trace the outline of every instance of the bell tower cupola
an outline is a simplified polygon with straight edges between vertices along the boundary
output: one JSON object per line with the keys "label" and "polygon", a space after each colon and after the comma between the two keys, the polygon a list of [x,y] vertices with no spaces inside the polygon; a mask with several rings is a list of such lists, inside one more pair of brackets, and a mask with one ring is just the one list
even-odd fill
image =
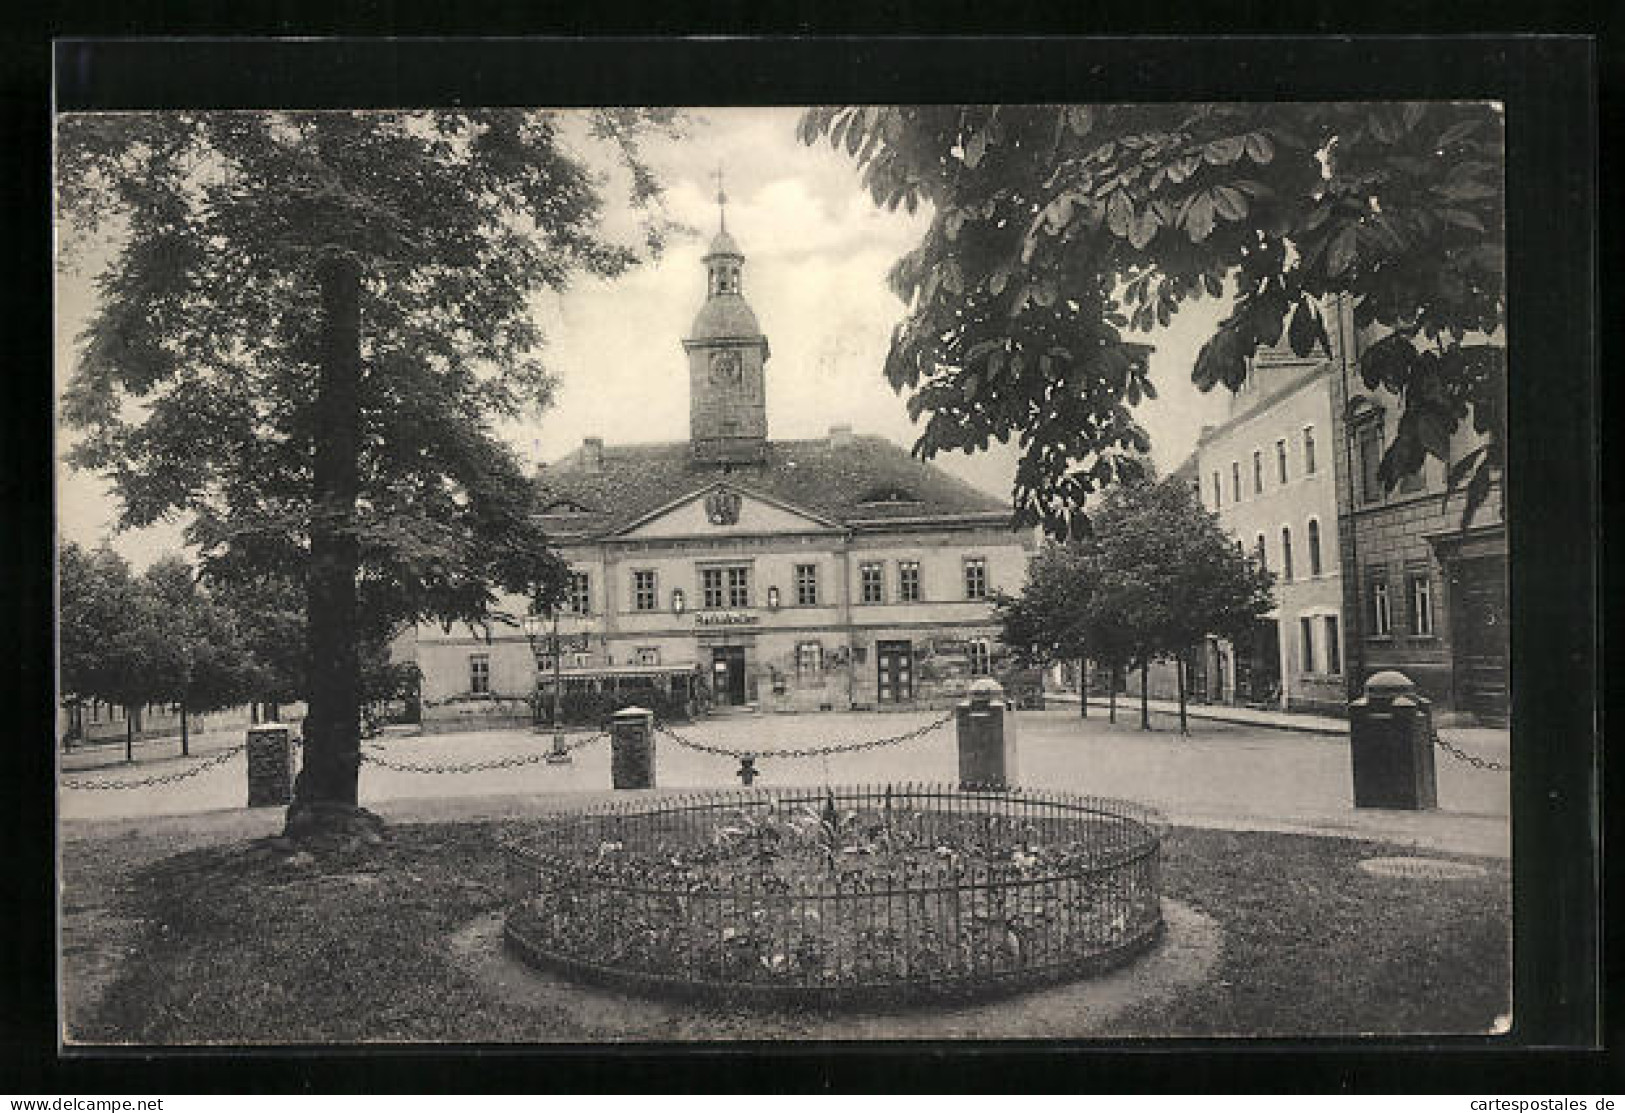
{"label": "bell tower cupola", "polygon": [[715,176],[718,183],[719,229],[703,259],[707,272],[707,296],[683,344],[689,360],[691,404],[691,447],[696,461],[711,463],[749,463],[766,459],[765,365],[770,353],[768,342],[742,292],[742,274],[745,257],[726,227],[726,200],[720,167]]}

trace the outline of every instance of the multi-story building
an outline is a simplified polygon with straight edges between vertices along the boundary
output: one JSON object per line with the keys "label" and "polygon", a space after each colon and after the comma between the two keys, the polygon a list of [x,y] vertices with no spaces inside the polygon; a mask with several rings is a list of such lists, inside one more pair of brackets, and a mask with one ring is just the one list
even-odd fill
{"label": "multi-story building", "polygon": [[1483,443],[1467,422],[1449,438],[1449,464],[1429,455],[1418,473],[1404,478],[1390,492],[1377,475],[1380,462],[1397,429],[1401,401],[1383,389],[1367,387],[1359,374],[1358,355],[1379,336],[1357,336],[1347,304],[1331,315],[1334,346],[1347,349],[1354,358],[1336,360],[1334,407],[1339,529],[1345,611],[1351,618],[1349,697],[1357,696],[1367,676],[1384,669],[1402,670],[1435,704],[1435,718],[1505,722],[1509,700],[1506,541],[1500,480],[1470,519],[1464,519],[1465,485],[1447,494],[1449,467]]}
{"label": "multi-story building", "polygon": [[1233,646],[1213,640],[1199,656],[1195,673],[1199,694],[1215,701],[1272,705],[1291,710],[1342,712],[1345,698],[1346,654],[1335,471],[1330,457],[1336,441],[1332,400],[1336,360],[1314,355],[1302,359],[1283,347],[1262,350],[1250,361],[1245,384],[1232,395],[1226,420],[1202,432],[1195,456],[1195,478],[1206,506],[1218,514],[1221,525],[1275,574],[1277,607],[1250,637]]}
{"label": "multi-story building", "polygon": [[[991,595],[1023,583],[1032,538],[1010,531],[1008,507],[882,439],[834,427],[826,438],[777,442],[767,437],[765,366],[771,349],[741,289],[744,255],[723,226],[706,255],[708,293],[686,340],[691,400],[689,440],[662,444],[608,444],[596,437],[539,473],[539,513],[572,574],[570,595],[559,620],[564,684],[637,679],[659,685],[698,675],[713,702],[775,710],[915,706],[957,698],[972,676],[991,672],[1001,657]],[[512,711],[549,679],[553,661],[537,662],[522,630],[498,626],[479,632],[423,625],[414,632],[425,720],[467,718],[487,707]],[[505,600],[502,610],[525,614],[525,600]]]}

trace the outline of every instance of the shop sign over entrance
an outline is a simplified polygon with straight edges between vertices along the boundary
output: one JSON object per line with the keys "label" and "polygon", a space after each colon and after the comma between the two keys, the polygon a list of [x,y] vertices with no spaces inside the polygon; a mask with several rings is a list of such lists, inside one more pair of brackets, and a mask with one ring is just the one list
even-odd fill
{"label": "shop sign over entrance", "polygon": [[706,626],[734,626],[756,624],[759,620],[759,614],[731,611],[696,612],[695,619],[697,625]]}

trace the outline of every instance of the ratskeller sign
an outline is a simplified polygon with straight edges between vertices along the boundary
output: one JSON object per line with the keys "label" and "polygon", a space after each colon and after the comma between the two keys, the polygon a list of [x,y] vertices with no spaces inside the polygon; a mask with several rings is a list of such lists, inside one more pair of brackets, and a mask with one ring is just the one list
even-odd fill
{"label": "ratskeller sign", "polygon": [[720,626],[756,624],[759,620],[759,615],[747,613],[727,611],[718,611],[714,612],[697,612],[695,618],[697,625]]}

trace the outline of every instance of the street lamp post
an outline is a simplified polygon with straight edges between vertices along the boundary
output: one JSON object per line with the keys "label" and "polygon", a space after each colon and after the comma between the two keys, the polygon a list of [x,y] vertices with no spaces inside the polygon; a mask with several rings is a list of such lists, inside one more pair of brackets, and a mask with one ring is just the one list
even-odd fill
{"label": "street lamp post", "polygon": [[[546,630],[543,617],[538,615],[527,615],[523,622],[523,629],[532,649],[533,659],[537,658],[536,648],[538,640],[546,633],[553,664],[553,684],[550,719],[553,732],[553,746],[546,759],[549,764],[569,763],[571,759],[565,744],[560,715],[560,697],[562,688],[560,642],[558,625],[559,619],[557,609],[551,609],[551,631]],[[539,720],[539,700],[535,717]]]}

